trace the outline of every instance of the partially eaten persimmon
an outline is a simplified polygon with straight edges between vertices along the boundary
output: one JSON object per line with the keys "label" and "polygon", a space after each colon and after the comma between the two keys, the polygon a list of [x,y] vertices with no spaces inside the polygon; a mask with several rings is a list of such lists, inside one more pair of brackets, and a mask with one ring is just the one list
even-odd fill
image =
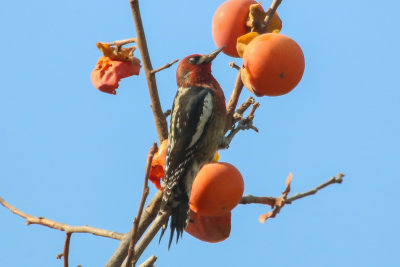
{"label": "partially eaten persimmon", "polygon": [[139,75],[140,70],[141,66],[139,60],[129,61],[121,61],[113,60],[108,57],[100,57],[94,69],[91,74],[91,80],[94,86],[101,91],[107,93],[116,95],[116,90],[119,85],[119,81],[124,78],[134,75]]}
{"label": "partially eaten persimmon", "polygon": [[155,154],[152,161],[149,176],[149,180],[155,185],[157,189],[161,189],[161,180],[164,176],[164,169],[166,153],[167,151],[168,139],[165,139],[160,145],[157,152]]}

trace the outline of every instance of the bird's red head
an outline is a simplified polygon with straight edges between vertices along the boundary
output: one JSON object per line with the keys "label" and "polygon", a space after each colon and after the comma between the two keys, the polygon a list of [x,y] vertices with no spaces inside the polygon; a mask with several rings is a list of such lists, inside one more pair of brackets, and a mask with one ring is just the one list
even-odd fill
{"label": "bird's red head", "polygon": [[224,47],[222,47],[209,54],[203,55],[195,54],[185,57],[179,64],[177,70],[177,81],[178,87],[199,86],[205,83],[209,83],[215,80],[211,73],[211,63],[216,56],[221,52]]}

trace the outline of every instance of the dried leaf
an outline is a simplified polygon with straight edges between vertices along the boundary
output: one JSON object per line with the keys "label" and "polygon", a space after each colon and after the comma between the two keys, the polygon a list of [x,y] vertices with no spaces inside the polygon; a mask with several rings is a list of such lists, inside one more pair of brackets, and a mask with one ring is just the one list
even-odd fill
{"label": "dried leaf", "polygon": [[259,35],[258,33],[254,32],[249,32],[239,37],[237,40],[236,48],[239,56],[242,57],[246,47],[253,39]]}
{"label": "dried leaf", "polygon": [[258,3],[250,5],[249,10],[249,17],[247,22],[247,26],[251,28],[251,31],[256,31],[261,28],[264,23],[264,19],[266,15],[266,13],[261,5],[261,3]]}
{"label": "dried leaf", "polygon": [[267,15],[271,10],[272,9],[269,9],[265,12],[261,5],[261,3],[257,3],[257,4],[250,5],[249,11],[249,17],[247,22],[247,26],[251,28],[251,31],[258,32],[259,34],[268,33],[276,31],[280,32],[282,28],[282,22],[280,18],[277,13],[278,12],[275,12],[267,28],[265,28],[265,18]]}
{"label": "dried leaf", "polygon": [[[279,16],[277,12],[275,12],[274,15],[270,21],[270,22],[267,29],[267,33],[273,32],[278,33],[281,31],[282,27],[282,21]],[[267,12],[270,12],[271,9],[268,9]]]}
{"label": "dried leaf", "polygon": [[125,48],[115,47],[117,46],[111,46],[105,43],[99,42],[95,44],[101,52],[102,52],[105,57],[108,57],[113,60],[124,61],[135,61],[140,60],[133,56],[133,52],[135,51],[136,47],[136,46],[129,47]]}

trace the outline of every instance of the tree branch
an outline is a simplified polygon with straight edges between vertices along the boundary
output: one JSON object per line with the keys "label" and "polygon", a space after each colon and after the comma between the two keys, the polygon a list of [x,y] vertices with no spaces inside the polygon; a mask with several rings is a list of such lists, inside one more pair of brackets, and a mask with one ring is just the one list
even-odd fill
{"label": "tree branch", "polygon": [[310,190],[303,193],[296,193],[294,196],[287,198],[287,196],[290,191],[290,186],[291,176],[290,174],[286,183],[287,188],[283,193],[281,197],[261,197],[250,195],[243,196],[239,204],[263,204],[271,206],[273,210],[264,215],[260,215],[260,222],[263,222],[269,218],[274,218],[279,212],[282,207],[286,204],[290,204],[294,201],[317,193],[320,190],[332,184],[338,183],[338,184],[342,183],[344,175],[339,173],[336,177],[332,177],[326,182]]}
{"label": "tree branch", "polygon": [[131,265],[132,259],[134,255],[134,249],[136,241],[137,231],[138,233],[138,227],[141,219],[142,213],[145,203],[147,197],[149,192],[148,182],[149,172],[150,174],[151,165],[154,155],[157,151],[157,145],[158,144],[154,143],[149,152],[147,158],[145,177],[144,180],[143,191],[138,211],[137,215],[134,220],[134,222],[131,239],[128,251],[127,261],[126,259],[125,267],[129,267]]}
{"label": "tree branch", "polygon": [[[141,18],[138,0],[130,0],[130,5],[135,25],[137,36],[137,43],[141,54],[143,66],[146,76],[151,101],[151,105],[157,131],[158,137],[160,143],[164,140],[168,138],[168,131],[166,117],[161,108],[155,76],[155,70],[153,73],[153,70],[149,54],[143,26]],[[162,191],[157,191],[157,192],[150,203],[146,208],[140,220],[137,232],[134,239],[134,243],[140,238],[157,215],[161,203],[162,195]],[[107,267],[116,266],[120,267],[127,255],[129,245],[131,241],[134,230],[133,228],[127,233],[125,234],[119,246],[105,266]]]}
{"label": "tree branch", "polygon": [[230,67],[235,69],[239,71],[240,69],[240,67],[233,62],[230,62],[229,65]]}
{"label": "tree branch", "polygon": [[69,252],[70,240],[72,235],[73,234],[68,232],[67,231],[66,236],[64,247],[63,253],[64,261],[64,267],[68,267],[69,265],[68,261],[69,257]]}
{"label": "tree branch", "polygon": [[290,204],[294,201],[308,196],[316,194],[317,192],[326,187],[332,184],[339,183],[337,184],[341,184],[343,181],[344,174],[339,173],[336,177],[333,177],[329,179],[329,180],[310,190],[303,193],[297,193],[293,195],[293,196],[286,199],[285,202],[286,204]]}
{"label": "tree branch", "polygon": [[69,265],[68,261],[69,253],[69,249],[70,241],[72,233],[68,233],[67,231],[63,252],[63,253],[57,255],[56,259],[61,259],[61,257],[64,257],[64,267],[68,267]]}
{"label": "tree branch", "polygon": [[[327,181],[312,189],[303,193],[297,193],[290,197],[285,200],[286,205],[287,204],[292,204],[292,202],[305,197],[316,194],[318,191],[328,186],[329,185],[337,183],[339,184],[343,182],[343,177],[346,175],[342,174],[338,174],[336,177],[332,177]],[[273,206],[274,200],[277,198],[273,197],[262,197],[251,195],[247,195],[242,197],[241,201],[238,203],[243,204],[265,204],[271,206]]]}
{"label": "tree branch", "polygon": [[240,70],[237,74],[237,75],[233,91],[229,100],[226,108],[227,110],[226,119],[225,132],[227,132],[232,127],[233,115],[235,111],[238,101],[239,98],[243,88],[243,83],[241,77]]}
{"label": "tree branch", "polygon": [[134,20],[137,36],[137,44],[140,51],[143,66],[145,73],[150,95],[152,109],[156,127],[159,141],[160,143],[164,140],[168,138],[168,131],[166,119],[162,110],[159,98],[155,76],[152,72],[152,66],[148,50],[147,43],[140,13],[139,4],[138,0],[130,0],[130,5]]}
{"label": "tree branch", "polygon": [[170,212],[163,212],[157,216],[155,220],[146,233],[140,241],[135,248],[134,256],[133,260],[135,264],[137,261],[149,244],[153,239],[159,230],[167,221],[170,215]]}
{"label": "tree branch", "polygon": [[[135,242],[139,241],[138,240],[143,234],[157,215],[160,208],[162,197],[162,191],[158,190],[155,195],[151,201],[144,210],[139,225],[137,234],[135,238]],[[129,232],[124,235],[119,246],[105,266],[108,267],[120,267],[127,255],[129,246],[133,232],[133,228]]]}
{"label": "tree branch", "polygon": [[117,47],[118,51],[121,47],[122,46],[126,44],[132,43],[136,43],[137,41],[137,39],[135,38],[130,38],[128,39],[120,40],[109,43],[102,43],[110,46],[116,45],[115,46]]}
{"label": "tree branch", "polygon": [[280,4],[281,4],[282,0],[273,0],[272,5],[271,3],[270,9],[267,15],[264,20],[264,24],[263,26],[264,28],[268,28],[268,26],[272,18]]}
{"label": "tree branch", "polygon": [[168,109],[168,110],[164,112],[165,117],[168,117],[171,113],[172,112],[171,109]]}
{"label": "tree branch", "polygon": [[[236,116],[232,116],[232,123],[236,123],[237,118],[239,122],[236,126],[232,126],[228,135],[224,137],[220,145],[220,149],[227,149],[232,141],[234,136],[241,130],[246,130],[251,129],[257,132],[258,132],[258,130],[253,124],[254,114],[256,110],[256,109],[261,105],[257,102],[254,103],[252,98],[248,98],[241,106],[241,110],[236,111]],[[242,117],[243,112],[247,109],[250,105],[252,105],[252,109],[249,115],[245,118]]]}
{"label": "tree branch", "polygon": [[149,257],[146,261],[142,263],[139,267],[153,267],[154,264],[157,259],[157,257],[153,255]]}
{"label": "tree branch", "polygon": [[154,74],[165,69],[170,67],[174,64],[180,60],[178,59],[177,59],[173,61],[169,63],[168,63],[161,67],[157,69],[152,70],[151,73]]}
{"label": "tree branch", "polygon": [[234,122],[241,120],[239,119],[243,119],[243,115],[244,113],[251,105],[256,103],[254,98],[253,97],[249,97],[246,101],[244,101],[236,111],[234,114],[234,119],[232,123],[236,123]]}
{"label": "tree branch", "polygon": [[69,233],[90,233],[94,235],[106,237],[114,239],[121,240],[123,236],[123,234],[103,229],[96,228],[85,225],[86,226],[71,226],[67,224],[61,223],[42,217],[36,217],[21,211],[14,207],[10,204],[0,197],[0,204],[1,204],[8,209],[13,213],[25,219],[27,225],[33,224],[37,224],[49,227],[50,228],[55,229]]}

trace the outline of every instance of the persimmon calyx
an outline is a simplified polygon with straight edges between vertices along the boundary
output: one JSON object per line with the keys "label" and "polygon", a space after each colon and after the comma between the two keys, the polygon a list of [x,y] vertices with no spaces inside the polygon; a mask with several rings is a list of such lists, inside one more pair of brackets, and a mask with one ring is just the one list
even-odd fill
{"label": "persimmon calyx", "polygon": [[271,11],[270,7],[267,11],[264,11],[263,6],[262,8],[261,3],[256,3],[258,4],[254,4],[250,5],[249,10],[249,15],[248,19],[246,23],[246,26],[250,28],[252,32],[257,32],[260,34],[273,32],[280,31],[282,27],[282,21],[276,12],[275,13],[270,21],[268,27],[265,27],[265,18]]}
{"label": "persimmon calyx", "polygon": [[109,58],[113,60],[122,61],[129,61],[135,63],[139,63],[140,65],[140,61],[137,57],[136,59],[133,54],[136,49],[136,46],[127,47],[122,48],[119,46],[112,46],[108,44],[101,42],[97,42],[99,43],[96,43],[97,48],[101,51],[104,56]]}
{"label": "persimmon calyx", "polygon": [[247,46],[253,39],[259,35],[257,32],[250,32],[248,33],[243,35],[238,38],[237,41],[236,47],[238,54],[242,59],[244,52],[244,51]]}

